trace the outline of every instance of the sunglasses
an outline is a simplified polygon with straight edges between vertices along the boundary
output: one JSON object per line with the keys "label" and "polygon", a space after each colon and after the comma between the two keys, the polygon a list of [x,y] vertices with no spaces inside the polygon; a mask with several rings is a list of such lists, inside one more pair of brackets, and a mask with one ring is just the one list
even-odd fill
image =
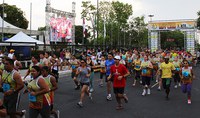
{"label": "sunglasses", "polygon": [[80,63],[84,63],[86,62],[82,62]]}
{"label": "sunglasses", "polygon": [[183,64],[187,64],[189,63],[185,63]]}

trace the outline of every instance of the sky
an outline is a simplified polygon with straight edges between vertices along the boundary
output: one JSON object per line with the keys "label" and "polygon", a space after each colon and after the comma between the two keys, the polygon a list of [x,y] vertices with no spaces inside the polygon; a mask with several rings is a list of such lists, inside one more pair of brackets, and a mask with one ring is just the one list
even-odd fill
{"label": "sky", "polygon": [[[200,11],[200,0],[119,0],[118,1],[122,2],[127,3],[132,5],[133,9],[133,16],[135,17],[142,16],[144,15],[146,19],[145,18],[146,23],[149,20],[148,15],[153,15],[155,16],[151,19],[154,20],[167,20],[188,19],[196,19],[197,17],[197,12]],[[32,30],[37,30],[39,26],[40,27],[46,26],[45,25],[45,12],[46,0],[4,0],[5,3],[7,3],[10,5],[15,5],[19,8],[25,13],[25,16],[29,22],[30,20],[30,5],[32,2],[32,22],[31,27],[32,25]],[[51,0],[51,7],[61,10],[69,12],[73,11],[72,10],[72,2],[76,2],[76,19],[75,24],[78,25],[82,25],[81,14],[82,9],[81,4],[82,6],[82,0]],[[97,0],[91,0],[92,4],[96,5],[97,1]],[[3,0],[0,0],[0,4],[2,4]],[[118,0],[107,0],[108,1],[116,1]],[[30,25],[29,23],[29,28],[27,29],[30,29]],[[103,0],[98,0],[100,1],[105,1]]]}

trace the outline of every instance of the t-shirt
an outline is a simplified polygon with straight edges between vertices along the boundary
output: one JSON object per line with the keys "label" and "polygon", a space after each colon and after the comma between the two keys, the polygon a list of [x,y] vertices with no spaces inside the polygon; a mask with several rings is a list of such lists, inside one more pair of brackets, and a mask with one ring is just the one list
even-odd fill
{"label": "t-shirt", "polygon": [[164,61],[162,64],[161,62],[160,69],[162,70],[162,74],[161,78],[172,78],[172,70],[175,70],[175,68],[173,64],[169,62],[167,65]]}
{"label": "t-shirt", "polygon": [[82,71],[79,73],[79,78],[81,83],[89,83],[90,79],[89,81],[89,77],[86,77],[86,76],[91,69],[89,68],[91,67],[81,68],[83,67],[78,67],[78,71]]}
{"label": "t-shirt", "polygon": [[106,68],[106,75],[110,75],[110,67],[115,64],[115,63],[114,59],[110,60],[106,60],[105,64]]}
{"label": "t-shirt", "polygon": [[122,76],[126,74],[128,71],[126,67],[124,65],[120,64],[118,65],[120,66],[113,65],[110,67],[110,71],[113,75],[113,87],[114,87],[118,88],[119,86],[119,88],[124,87],[125,87],[126,83],[126,82],[125,78],[123,78],[120,80],[118,80],[118,76]]}

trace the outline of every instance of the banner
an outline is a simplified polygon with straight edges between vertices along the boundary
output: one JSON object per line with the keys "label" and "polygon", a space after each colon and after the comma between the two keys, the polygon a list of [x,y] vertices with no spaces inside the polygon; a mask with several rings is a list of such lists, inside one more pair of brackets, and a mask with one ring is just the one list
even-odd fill
{"label": "banner", "polygon": [[72,42],[71,37],[72,39],[72,23],[71,19],[68,19],[64,17],[58,18],[53,18],[53,16],[50,20],[50,41],[60,42],[64,40],[66,40],[66,42]]}
{"label": "banner", "polygon": [[186,34],[186,50],[192,53],[193,54],[195,50],[195,32],[191,31],[187,31]]}
{"label": "banner", "polygon": [[182,20],[178,21],[172,20],[174,21],[155,21],[149,22],[149,30],[176,30],[180,29],[178,30],[185,29],[194,29],[196,25],[196,21],[194,20]]}
{"label": "banner", "polygon": [[150,35],[150,44],[151,52],[156,52],[154,51],[158,50],[158,32],[151,32]]}

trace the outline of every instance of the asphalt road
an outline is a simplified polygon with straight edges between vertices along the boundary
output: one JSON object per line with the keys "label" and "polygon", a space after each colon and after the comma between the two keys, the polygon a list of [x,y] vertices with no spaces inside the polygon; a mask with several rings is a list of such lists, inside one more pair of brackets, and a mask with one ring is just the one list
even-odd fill
{"label": "asphalt road", "polygon": [[[157,86],[151,90],[151,95],[142,96],[142,86],[138,84],[134,87],[132,87],[132,78],[127,78],[127,86],[125,92],[129,98],[129,101],[126,105],[124,102],[124,109],[119,111],[115,110],[116,104],[115,98],[111,101],[106,101],[106,86],[102,87],[102,88],[98,86],[98,81],[99,73],[95,73],[95,85],[93,94],[93,98],[92,102],[86,95],[84,101],[84,107],[80,108],[76,105],[79,100],[80,94],[80,90],[74,90],[74,84],[70,76],[60,78],[58,84],[59,88],[56,92],[55,97],[55,109],[60,109],[60,118],[200,118],[199,105],[200,107],[200,74],[199,76],[200,69],[200,65],[196,66],[198,67],[194,67],[196,78],[193,83],[192,90],[192,104],[190,105],[187,104],[187,95],[182,93],[180,87],[176,89],[174,87],[174,83],[172,83],[170,96],[170,100],[165,100],[165,94],[164,90],[160,91],[157,91]],[[20,109],[27,109],[27,117],[28,115],[28,99],[27,95],[21,95]],[[151,85],[155,84],[153,81]]]}

